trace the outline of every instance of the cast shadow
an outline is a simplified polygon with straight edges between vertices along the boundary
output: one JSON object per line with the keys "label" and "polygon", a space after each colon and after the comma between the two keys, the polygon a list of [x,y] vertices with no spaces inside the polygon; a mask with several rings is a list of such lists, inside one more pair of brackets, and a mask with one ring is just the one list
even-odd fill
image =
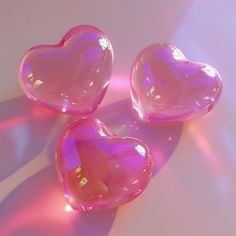
{"label": "cast shadow", "polygon": [[32,159],[41,152],[45,145],[46,145],[47,139],[51,132],[58,115],[57,113],[47,109],[31,101],[25,96],[21,96],[16,98],[1,102],[0,103],[0,181],[2,181]]}
{"label": "cast shadow", "polygon": [[[1,235],[94,235],[107,235],[110,229],[115,217],[117,209],[113,209],[105,212],[92,213],[88,214],[75,212],[77,211],[69,212],[65,209],[66,203],[62,191],[59,186],[54,166],[55,147],[58,135],[64,127],[65,123],[69,122],[76,117],[67,117],[66,122],[60,122],[63,116],[44,108],[36,103],[32,102],[25,96],[21,96],[16,98],[1,102],[0,105],[0,142],[0,189],[3,199],[0,203],[0,221]],[[46,148],[49,154],[43,158],[48,158],[50,163],[47,168],[36,173],[24,181],[24,174],[20,183],[10,194],[5,187],[12,185],[11,175],[20,169],[24,168],[24,165],[36,158]],[[56,124],[59,119],[59,126]]]}
{"label": "cast shadow", "polygon": [[138,118],[137,114],[132,107],[130,99],[125,99],[120,101],[119,101],[103,107],[95,112],[94,117],[99,119],[105,123],[112,131],[118,135],[123,136],[131,136],[140,139],[145,142],[148,146],[152,154],[154,161],[154,174],[156,174],[163,166],[171,156],[177,145],[179,141],[181,135],[183,124],[181,123],[168,123],[168,124],[149,122],[143,122]]}
{"label": "cast shadow", "polygon": [[0,218],[1,235],[7,236],[12,235],[24,236],[27,235],[55,235],[59,236],[70,235],[96,236],[103,235],[107,235],[110,230],[116,214],[117,209],[113,209],[109,211],[86,214],[82,214],[76,211],[67,210],[63,194],[58,184],[56,171],[53,164],[49,166],[24,182],[17,188],[1,203]]}
{"label": "cast shadow", "polygon": [[[67,209],[62,190],[60,188],[58,183],[53,160],[56,139],[51,141],[49,146],[51,163],[49,167],[35,174],[18,186],[1,202],[0,209],[0,227],[3,235],[74,235],[92,236],[108,235],[114,221],[116,215],[117,209],[113,209],[105,212],[91,213],[81,213]],[[1,146],[3,152],[13,160],[7,163],[5,159],[1,160],[4,166],[0,167],[4,177],[15,171],[40,152],[44,146],[47,138],[55,121],[56,115],[53,113],[47,116],[41,112],[36,116],[33,111],[37,107],[36,111],[40,111],[38,106],[32,104],[24,97],[20,97],[1,104],[1,123],[3,131],[1,138],[9,136],[8,132],[13,133],[15,132],[16,138],[9,138],[5,144]],[[177,145],[181,135],[182,129],[182,124],[171,124],[165,125],[161,124],[147,123],[140,121],[131,106],[129,99],[125,99],[100,108],[92,117],[102,120],[114,132],[118,135],[125,136],[132,136],[141,139],[147,143],[154,158],[154,175],[159,171],[171,156]],[[17,141],[24,136],[25,142],[20,156],[14,155],[12,153],[19,153]],[[13,111],[4,115],[3,110],[10,106]],[[13,122],[16,116],[25,119],[25,121]],[[3,121],[10,122],[9,128],[3,125]],[[25,136],[26,129],[29,134]],[[18,161],[21,156],[20,163]]]}

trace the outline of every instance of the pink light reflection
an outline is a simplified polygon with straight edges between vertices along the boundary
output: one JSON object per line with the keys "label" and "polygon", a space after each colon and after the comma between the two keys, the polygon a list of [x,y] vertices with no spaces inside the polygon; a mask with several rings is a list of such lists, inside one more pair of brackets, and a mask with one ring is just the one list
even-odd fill
{"label": "pink light reflection", "polygon": [[203,156],[208,164],[212,167],[217,174],[220,175],[222,174],[223,170],[220,163],[216,153],[214,151],[211,145],[210,144],[201,132],[200,132],[198,127],[190,126],[188,129],[188,131],[195,142],[203,154]]}
{"label": "pink light reflection", "polygon": [[16,117],[6,120],[0,122],[0,130],[2,129],[6,129],[6,130],[8,129],[16,126],[23,123],[26,123],[28,119],[26,118],[28,117],[20,116],[18,117]]}
{"label": "pink light reflection", "polygon": [[117,90],[129,90],[129,79],[122,78],[118,77],[114,78],[113,77],[112,81],[111,81],[109,86],[114,89]]}
{"label": "pink light reflection", "polygon": [[[38,197],[37,201],[34,201],[23,208],[19,209],[21,210],[16,209],[16,211],[8,217],[5,218],[3,224],[7,227],[3,227],[1,234],[4,235],[11,235],[19,229],[23,228],[29,225],[32,225],[44,222],[50,222],[50,224],[57,224],[65,230],[70,231],[70,226],[73,222],[74,217],[78,216],[78,212],[75,211],[68,205],[65,206],[65,200],[61,192],[58,187],[53,187],[45,192],[43,196]],[[68,232],[69,236],[73,232]]]}
{"label": "pink light reflection", "polygon": [[42,106],[38,104],[34,104],[36,105],[32,106],[32,110],[31,110],[33,118],[34,117],[40,119],[45,119],[50,117],[54,115],[55,117],[55,114],[58,114],[54,111],[49,109]]}
{"label": "pink light reflection", "polygon": [[103,106],[119,100],[126,97],[129,97],[129,77],[125,76],[120,76],[114,75],[111,80],[109,85],[109,89],[108,89],[103,101],[102,100],[102,104]]}

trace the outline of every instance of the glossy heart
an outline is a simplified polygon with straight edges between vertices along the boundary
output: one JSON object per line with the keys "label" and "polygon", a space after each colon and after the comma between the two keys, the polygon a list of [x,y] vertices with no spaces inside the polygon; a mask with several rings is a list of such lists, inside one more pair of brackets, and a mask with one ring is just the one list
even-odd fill
{"label": "glossy heart", "polygon": [[73,209],[88,211],[105,210],[109,208],[115,208],[132,200],[143,192],[150,180],[152,168],[152,161],[150,152],[147,146],[143,142],[138,139],[129,137],[119,137],[115,135],[100,121],[96,119],[81,119],[69,125],[60,137],[57,148],[56,159],[56,163],[60,181],[64,189],[66,199]]}
{"label": "glossy heart", "polygon": [[75,114],[89,114],[93,112],[101,102],[108,86],[112,69],[113,59],[113,51],[111,43],[105,34],[97,28],[86,25],[80,25],[70,30],[57,45],[48,45],[38,46],[31,49],[26,53],[21,62],[19,73],[20,84],[28,97],[45,105],[55,110]]}
{"label": "glossy heart", "polygon": [[209,112],[215,105],[221,93],[222,85],[221,79],[219,73],[212,67],[206,64],[189,61],[177,47],[167,44],[158,43],[150,46],[142,50],[137,57],[132,68],[130,90],[133,107],[138,113],[141,120],[168,122],[182,121],[192,119]]}

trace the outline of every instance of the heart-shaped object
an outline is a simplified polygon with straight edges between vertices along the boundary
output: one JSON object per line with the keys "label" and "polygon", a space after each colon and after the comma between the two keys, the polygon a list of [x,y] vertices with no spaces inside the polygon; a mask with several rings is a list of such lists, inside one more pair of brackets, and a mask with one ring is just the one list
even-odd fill
{"label": "heart-shaped object", "polygon": [[142,50],[138,55],[132,67],[130,91],[132,100],[133,108],[138,112],[140,119],[150,121],[171,122],[182,121],[192,119],[209,112],[215,105],[221,93],[222,85],[220,76],[216,69],[206,64],[189,61],[177,47],[168,44],[157,43]]}
{"label": "heart-shaped object", "polygon": [[64,189],[65,197],[68,203],[74,209],[86,211],[91,211],[104,210],[117,207],[132,200],[142,193],[148,184],[151,177],[152,165],[152,161],[150,152],[147,146],[143,142],[138,139],[129,137],[119,137],[115,135],[100,121],[96,119],[81,119],[69,125],[62,134],[58,143],[56,155],[56,164],[60,181]]}
{"label": "heart-shaped object", "polygon": [[70,30],[57,45],[48,45],[38,46],[31,49],[26,53],[21,62],[19,73],[20,84],[28,97],[43,104],[52,109],[73,114],[89,114],[93,112],[101,102],[108,86],[112,70],[113,60],[113,51],[111,43],[105,34],[95,27],[86,25],[80,25]]}

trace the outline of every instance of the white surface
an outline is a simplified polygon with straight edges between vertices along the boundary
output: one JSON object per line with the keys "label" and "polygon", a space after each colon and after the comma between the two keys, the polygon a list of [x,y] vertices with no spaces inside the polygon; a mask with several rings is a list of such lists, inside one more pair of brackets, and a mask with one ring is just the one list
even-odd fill
{"label": "white surface", "polygon": [[[0,0],[0,76],[0,101],[16,97],[22,94],[17,81],[17,68],[22,54],[31,46],[44,43],[55,43],[71,27],[78,24],[92,24],[102,29],[111,39],[115,52],[115,66],[111,84],[101,106],[128,97],[128,87],[129,73],[133,59],[139,50],[151,43],[159,41],[171,42],[180,48],[188,58],[210,64],[217,68],[223,78],[223,93],[219,103],[211,113],[199,119],[185,123],[179,142],[174,152],[168,161],[158,173],[153,177],[147,190],[138,198],[129,204],[119,208],[109,231],[109,236],[132,236],[151,235],[171,236],[175,235],[188,236],[202,235],[209,236],[236,235],[236,156],[235,151],[236,129],[235,83],[236,65],[236,3],[232,0],[197,0],[193,1],[183,0],[176,1],[166,0],[141,0],[59,1],[32,1],[28,0],[16,1]],[[23,166],[0,183],[0,199],[6,199],[13,189],[27,177],[48,165],[47,161],[43,157],[48,155],[44,148],[35,158],[34,168]],[[1,114],[9,112],[11,106],[0,111]],[[4,208],[5,200],[0,204],[0,210]],[[91,235],[101,235],[98,230]],[[50,232],[44,231],[44,235],[51,235]],[[1,159],[5,158],[7,163],[7,157],[0,155]],[[77,235],[90,235],[84,232]],[[11,223],[6,221],[4,227]],[[78,234],[72,231],[74,236]],[[39,235],[33,231],[34,235]]]}

